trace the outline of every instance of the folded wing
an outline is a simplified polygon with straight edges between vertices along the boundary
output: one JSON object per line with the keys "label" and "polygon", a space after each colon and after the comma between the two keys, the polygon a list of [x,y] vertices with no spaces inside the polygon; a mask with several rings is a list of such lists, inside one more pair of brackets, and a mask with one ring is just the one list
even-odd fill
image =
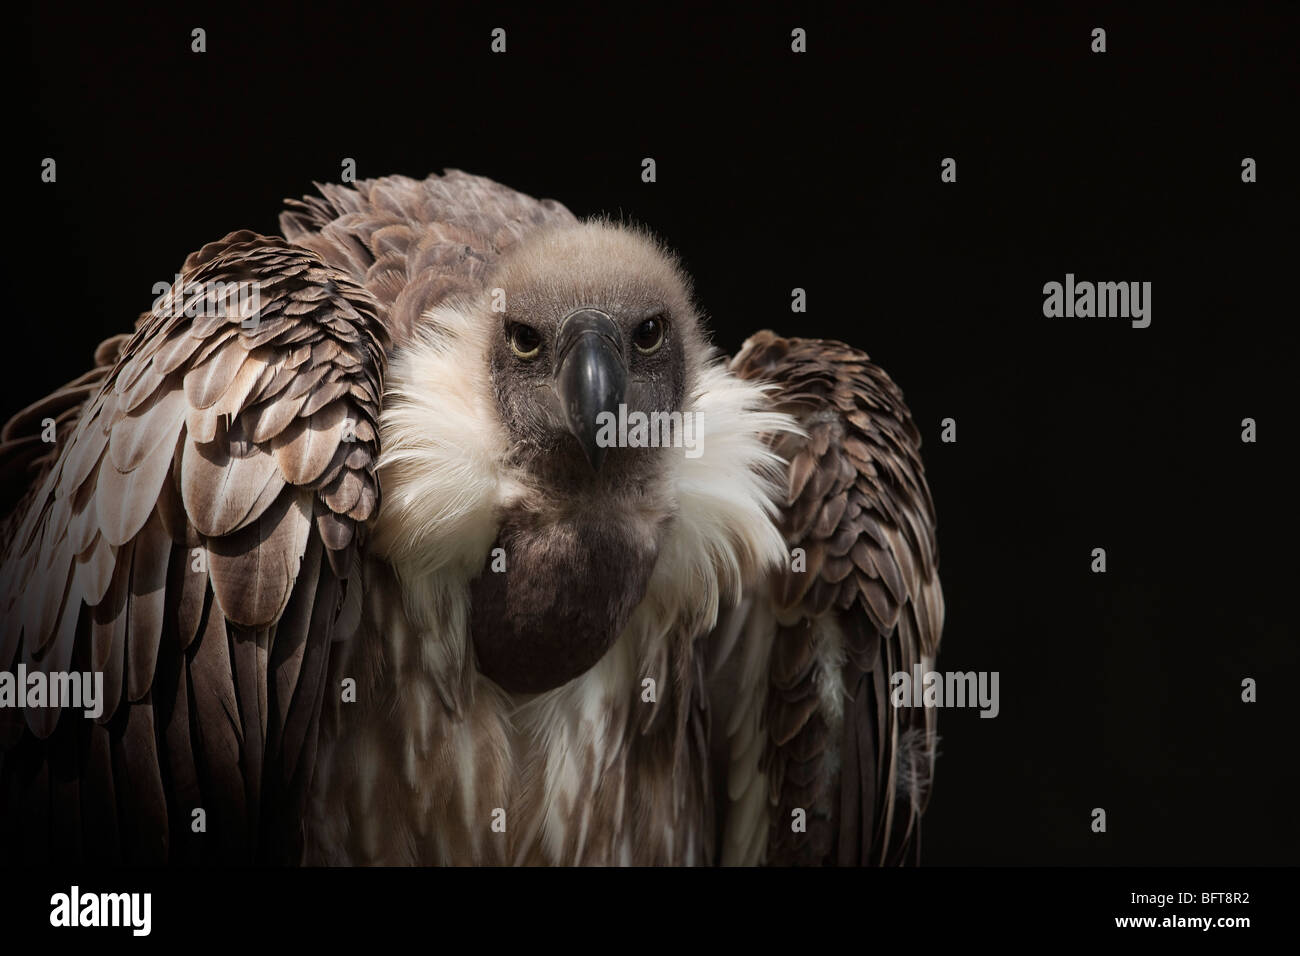
{"label": "folded wing", "polygon": [[[299,812],[312,774],[330,642],[347,637],[361,616],[357,555],[366,522],[379,506],[374,464],[387,339],[372,294],[310,250],[240,231],[190,256],[179,285],[140,320],[134,334],[110,340],[96,353],[97,369],[12,419],[0,436],[0,469],[10,489],[28,487],[6,522],[0,589],[0,669],[30,674],[102,673],[102,712],[92,720],[78,709],[50,706],[0,709],[0,798],[5,808],[0,857],[143,862],[293,858],[300,838]],[[32,440],[49,417],[56,423],[54,448]]]}
{"label": "folded wing", "polygon": [[886,865],[905,861],[918,849],[919,825],[933,771],[936,739],[933,709],[891,707],[889,676],[936,655],[945,613],[939,582],[934,510],[919,456],[920,437],[897,387],[866,355],[838,342],[780,338],[766,331],[749,339],[731,366],[742,377],[772,383],[775,406],[797,419],[805,433],[773,436],[774,448],[789,464],[780,524],[791,553],[791,559],[717,628],[712,653],[726,739],[722,827],[723,863]]}

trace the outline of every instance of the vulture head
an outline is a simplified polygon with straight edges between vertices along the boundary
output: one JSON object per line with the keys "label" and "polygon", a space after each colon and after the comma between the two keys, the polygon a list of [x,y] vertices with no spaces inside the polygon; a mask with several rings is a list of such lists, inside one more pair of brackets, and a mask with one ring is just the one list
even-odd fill
{"label": "vulture head", "polygon": [[664,459],[657,448],[618,447],[601,426],[637,414],[681,412],[685,394],[701,372],[704,350],[687,280],[670,254],[645,234],[603,222],[546,231],[510,251],[489,279],[488,312],[480,320],[496,330],[490,353],[490,376],[500,415],[510,437],[514,459],[552,494],[566,499],[642,489],[663,471]]}
{"label": "vulture head", "polygon": [[[707,366],[708,350],[685,276],[672,255],[645,233],[602,220],[536,232],[508,250],[484,277],[481,290],[426,314],[425,331],[393,365],[381,477],[390,508],[419,510],[422,502],[458,501],[464,510],[395,521],[416,564],[452,559],[471,563],[470,630],[477,669],[509,692],[538,693],[559,686],[588,670],[608,651],[643,598],[675,513],[674,462],[702,446],[703,425],[681,415]],[[639,418],[660,424],[630,439],[616,426]],[[663,422],[680,429],[684,420],[692,427],[663,441]],[[457,485],[446,492],[430,488],[431,481]],[[478,397],[473,408],[464,408],[466,394]]]}

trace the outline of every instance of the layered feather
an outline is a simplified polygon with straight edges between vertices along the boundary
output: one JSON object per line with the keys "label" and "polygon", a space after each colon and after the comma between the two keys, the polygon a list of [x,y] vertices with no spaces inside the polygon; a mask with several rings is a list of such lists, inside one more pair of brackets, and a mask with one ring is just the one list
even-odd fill
{"label": "layered feather", "polygon": [[[320,680],[304,692],[301,666],[284,667],[274,648],[280,627],[310,649],[329,647],[344,585],[332,583],[323,608],[311,601],[323,581],[352,573],[359,532],[377,507],[377,415],[387,341],[373,299],[351,280],[282,240],[241,231],[190,256],[178,286],[141,320],[129,340],[113,339],[96,354],[106,365],[65,392],[82,399],[74,426],[59,434],[57,454],[6,536],[0,605],[4,613],[0,663],[54,675],[74,665],[103,673],[105,694],[100,719],[107,741],[71,770],[97,780],[63,808],[73,819],[51,819],[51,834],[83,817],[104,818],[106,801],[130,832],[111,842],[109,859],[246,858],[258,851],[261,813],[292,815],[301,797],[285,786],[263,801],[264,754],[285,752],[281,739],[301,710],[310,725],[319,709]],[[80,717],[51,706],[6,712],[5,789],[11,802],[46,779],[40,768],[81,731]],[[210,838],[202,849],[188,824],[197,796],[209,817]],[[310,762],[297,745],[281,778],[310,778]],[[252,286],[261,304],[253,315],[239,310],[230,290]],[[193,288],[215,290],[197,311],[180,307]],[[36,424],[29,411],[6,426],[12,436]],[[304,554],[329,555],[302,575]],[[38,836],[27,835],[28,846],[40,857]],[[12,721],[19,712],[26,718],[27,734]],[[167,793],[159,779],[176,781]]]}
{"label": "layered feather", "polygon": [[[920,437],[897,387],[864,353],[837,342],[782,338],[763,331],[747,341],[731,366],[742,379],[772,384],[774,406],[798,420],[802,431],[772,435],[772,449],[788,463],[779,526],[792,555],[747,609],[743,626],[752,636],[740,644],[720,634],[718,671],[731,671],[728,790],[733,805],[724,829],[724,863],[902,863],[915,846],[933,772],[936,739],[933,709],[896,709],[888,701],[889,675],[935,659],[945,612],[939,583],[934,511],[919,455]],[[807,815],[804,831],[791,827],[793,811]]]}

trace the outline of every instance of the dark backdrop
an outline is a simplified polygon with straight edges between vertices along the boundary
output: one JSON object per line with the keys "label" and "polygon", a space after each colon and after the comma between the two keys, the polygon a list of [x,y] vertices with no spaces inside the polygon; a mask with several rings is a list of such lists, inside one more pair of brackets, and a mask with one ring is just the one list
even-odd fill
{"label": "dark backdrop", "polygon": [[[1000,671],[1001,716],[941,712],[942,757],[924,838],[927,863],[1295,863],[1297,631],[1294,609],[1296,155],[1296,8],[1285,4],[1134,15],[1091,4],[1070,15],[974,13],[964,3],[908,15],[794,6],[769,12],[671,14],[658,7],[568,15],[418,4],[387,14],[371,4],[313,4],[293,8],[201,6],[144,13],[43,4],[31,13],[30,104],[13,114],[24,172],[12,185],[33,212],[8,223],[22,311],[8,316],[4,416],[85,369],[99,339],[126,329],[191,250],[238,227],[274,233],[281,200],[339,176],[343,157],[355,157],[360,178],[459,167],[565,203],[578,215],[607,212],[644,222],[681,251],[720,345],[731,351],[756,328],[843,339],[868,351],[901,384],[925,438],[924,455],[938,511],[947,620],[939,668]],[[1070,271],[1083,280],[1152,281],[1152,324],[1042,317],[1042,285]],[[807,289],[808,314],[790,314],[790,289]],[[57,185],[38,182],[44,156],[58,160]],[[792,27],[808,30],[808,54],[790,53]],[[940,183],[940,159],[958,160],[958,183]],[[509,52],[491,55],[489,32],[505,27]],[[1257,159],[1259,183],[1240,182],[1242,157]],[[191,28],[206,28],[208,53],[190,53]],[[1088,51],[1094,26],[1107,29],[1108,53]],[[1240,420],[1257,419],[1259,443],[1242,444]],[[1107,549],[1108,573],[1089,572],[1092,548]],[[1108,833],[1090,832],[1091,808],[1107,809]],[[641,183],[640,160],[655,157],[659,182]],[[1258,680],[1258,703],[1240,702],[1242,678]],[[957,419],[957,443],[939,442],[942,418]]]}

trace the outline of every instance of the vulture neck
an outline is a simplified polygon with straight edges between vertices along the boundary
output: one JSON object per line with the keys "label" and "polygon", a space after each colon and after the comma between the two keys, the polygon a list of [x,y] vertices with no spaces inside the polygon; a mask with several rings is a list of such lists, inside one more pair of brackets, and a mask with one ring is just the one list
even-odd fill
{"label": "vulture neck", "polygon": [[643,599],[660,550],[667,515],[641,509],[628,503],[592,502],[583,507],[543,508],[516,506],[503,515],[498,535],[487,564],[470,586],[471,634],[480,671],[510,693],[531,694],[554,689],[588,670],[611,648]]}

